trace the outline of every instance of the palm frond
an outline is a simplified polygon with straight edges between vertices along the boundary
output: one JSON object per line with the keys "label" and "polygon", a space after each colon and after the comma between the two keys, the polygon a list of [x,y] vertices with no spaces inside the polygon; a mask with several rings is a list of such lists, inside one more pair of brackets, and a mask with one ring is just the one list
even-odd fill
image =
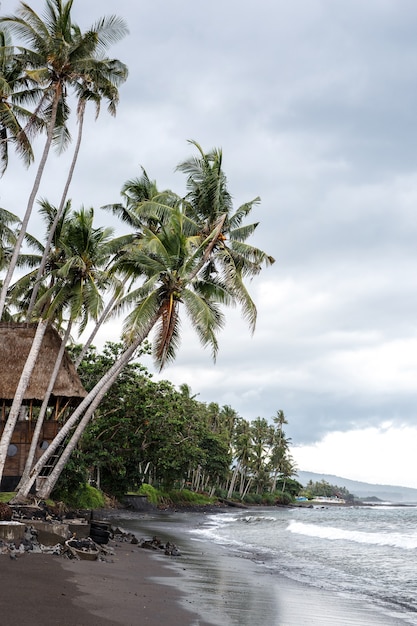
{"label": "palm frond", "polygon": [[189,319],[193,327],[196,332],[203,347],[210,345],[213,359],[215,362],[218,350],[217,332],[223,328],[225,322],[225,318],[220,309],[216,304],[208,299],[202,297],[197,293],[189,289],[185,289],[182,294],[182,298],[185,304]]}
{"label": "palm frond", "polygon": [[161,370],[166,363],[174,360],[180,341],[180,319],[178,310],[179,304],[173,293],[167,298],[165,298],[160,310],[158,321],[155,326],[155,333],[153,347],[153,356]]}
{"label": "palm frond", "polygon": [[157,321],[160,309],[160,301],[157,292],[151,291],[148,295],[136,303],[135,307],[125,319],[123,325],[123,339],[128,344],[133,343],[137,336],[141,336],[149,327],[153,323]]}

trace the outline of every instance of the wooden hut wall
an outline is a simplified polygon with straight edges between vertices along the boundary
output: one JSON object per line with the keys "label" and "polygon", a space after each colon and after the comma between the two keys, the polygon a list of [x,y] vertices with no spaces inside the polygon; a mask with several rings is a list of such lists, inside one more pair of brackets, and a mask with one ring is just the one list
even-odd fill
{"label": "wooden hut wall", "polygon": [[[8,455],[6,461],[3,474],[5,476],[12,476],[19,477],[22,475],[25,465],[27,456],[29,451],[35,425],[28,422],[19,422],[16,426],[11,441],[10,446],[16,446],[16,453],[12,456]],[[56,421],[44,422],[36,452],[35,460],[38,460],[44,451],[41,447],[42,442],[50,443],[56,435],[59,429],[59,425]],[[0,434],[2,433],[3,427],[0,427]]]}

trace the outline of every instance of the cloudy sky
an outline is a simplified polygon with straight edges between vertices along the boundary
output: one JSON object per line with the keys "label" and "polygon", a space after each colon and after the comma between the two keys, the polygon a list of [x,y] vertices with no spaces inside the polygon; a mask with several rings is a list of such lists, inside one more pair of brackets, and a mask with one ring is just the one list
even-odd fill
{"label": "cloudy sky", "polygon": [[[131,33],[110,52],[129,66],[129,79],[120,91],[121,98],[116,120],[103,109],[97,122],[91,112],[71,194],[74,208],[94,205],[99,223],[110,222],[99,206],[120,200],[120,187],[143,166],[161,187],[184,193],[184,178],[174,167],[194,153],[187,140],[196,139],[206,150],[221,146],[230,189],[236,206],[259,195],[262,202],[252,215],[261,224],[251,242],[275,257],[277,262],[249,285],[259,311],[256,333],[252,336],[235,311],[220,338],[220,352],[215,366],[184,323],[182,348],[176,362],[161,374],[176,385],[187,382],[200,400],[230,405],[245,419],[270,418],[281,408],[289,421],[286,431],[294,442],[293,453],[299,469],[327,473],[370,482],[417,486],[417,211],[417,4],[412,0],[292,0],[223,1],[159,0],[74,0],[73,18],[84,30],[101,16],[115,13],[125,18]],[[35,169],[25,170],[15,156],[0,184],[0,205],[22,216]],[[68,156],[51,160],[40,194],[58,205]],[[13,13],[19,4],[14,0],[2,0],[1,13]],[[118,325],[112,325],[101,339],[117,339]],[[41,14],[44,1],[29,0],[29,4]],[[35,216],[28,229],[36,234],[40,222]]]}

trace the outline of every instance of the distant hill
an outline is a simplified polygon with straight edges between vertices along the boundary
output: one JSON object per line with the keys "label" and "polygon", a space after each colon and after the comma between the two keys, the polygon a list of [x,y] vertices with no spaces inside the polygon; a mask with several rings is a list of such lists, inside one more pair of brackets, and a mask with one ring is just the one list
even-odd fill
{"label": "distant hill", "polygon": [[304,471],[299,471],[296,479],[304,486],[311,480],[315,482],[325,481],[332,485],[346,488],[352,494],[359,498],[367,498],[376,497],[381,500],[393,503],[417,503],[417,489],[399,486],[372,484],[348,479],[333,475],[315,473]]}

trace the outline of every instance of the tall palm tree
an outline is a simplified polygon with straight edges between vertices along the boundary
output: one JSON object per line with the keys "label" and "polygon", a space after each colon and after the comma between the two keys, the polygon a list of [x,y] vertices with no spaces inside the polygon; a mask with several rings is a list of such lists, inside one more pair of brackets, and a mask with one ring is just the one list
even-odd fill
{"label": "tall palm tree", "polygon": [[119,97],[118,86],[127,79],[127,67],[118,60],[112,59],[96,59],[95,63],[75,86],[78,96],[77,116],[78,130],[76,143],[72,160],[62,195],[60,204],[54,220],[50,227],[42,259],[38,269],[36,282],[32,294],[27,313],[29,320],[34,308],[40,281],[45,268],[55,229],[59,223],[65,204],[77,161],[82,140],[85,111],[88,102],[94,102],[96,110],[96,120],[100,112],[101,99],[106,99],[108,104],[108,110],[111,115],[115,116]]}
{"label": "tall palm tree", "polygon": [[53,142],[62,150],[69,140],[66,123],[70,113],[67,102],[67,94],[70,89],[79,90],[87,77],[93,74],[94,65],[101,60],[100,56],[108,45],[119,40],[127,31],[124,21],[114,16],[100,19],[91,29],[83,33],[72,23],[71,14],[73,0],[45,0],[45,14],[42,18],[30,7],[22,2],[17,15],[0,18],[0,22],[6,22],[19,38],[30,46],[21,50],[17,58],[24,69],[25,75],[38,84],[42,94],[37,110],[47,122],[47,137],[25,213],[14,253],[0,293],[0,319],[3,312],[6,296],[34,204],[50,149]]}
{"label": "tall palm tree", "polygon": [[266,469],[269,451],[272,443],[273,429],[266,419],[258,417],[252,422],[251,427],[252,449],[252,459],[251,468],[254,474],[254,478],[257,488],[257,493],[260,493],[265,486],[266,476]]}
{"label": "tall palm tree", "polygon": [[[227,179],[222,168],[222,151],[215,149],[206,154],[197,142],[191,141],[192,145],[197,148],[198,155],[179,164],[176,169],[187,175],[187,194],[182,201],[183,209],[183,218],[202,242],[209,235],[217,234],[206,251],[205,275],[204,279],[214,275],[222,277],[233,291],[245,317],[253,332],[256,322],[256,307],[245,286],[244,279],[258,274],[263,267],[274,263],[274,258],[258,248],[245,242],[256,230],[258,223],[248,225],[243,222],[260,200],[256,198],[234,210],[232,199],[227,187]],[[170,219],[171,206],[179,201],[178,197],[168,190],[149,198],[149,189],[155,189],[144,170],[144,175],[137,185],[127,183],[125,190],[130,192],[128,197],[130,201],[123,213],[124,219],[129,219],[132,212],[140,224],[148,224],[150,229],[153,223],[163,223],[165,218]],[[134,192],[139,189],[138,199],[135,203]]]}
{"label": "tall palm tree", "polygon": [[284,465],[285,467],[289,453],[290,439],[286,437],[283,428],[284,424],[288,423],[284,412],[279,409],[273,419],[273,421],[276,426],[274,430],[270,455],[270,467],[273,472],[273,478],[271,488],[271,492],[276,491],[276,485],[279,474],[282,474]]}
{"label": "tall palm tree", "polygon": [[247,420],[239,419],[236,425],[233,441],[233,448],[235,460],[235,466],[230,483],[228,491],[228,497],[231,497],[234,491],[239,472],[240,474],[240,485],[239,492],[242,497],[245,487],[245,480],[248,479],[248,471],[252,460],[253,452],[250,423]]}
{"label": "tall palm tree", "polygon": [[36,309],[40,312],[44,310],[46,303],[49,307],[51,316],[57,308],[58,302],[61,308],[65,307],[68,311],[68,317],[78,324],[80,333],[82,333],[90,318],[97,320],[103,307],[103,295],[111,283],[111,278],[105,268],[113,248],[112,237],[114,229],[107,227],[94,228],[94,210],[81,208],[72,215],[65,225],[60,242],[62,253],[62,258],[59,263],[59,267],[54,274],[55,281],[37,302]]}

